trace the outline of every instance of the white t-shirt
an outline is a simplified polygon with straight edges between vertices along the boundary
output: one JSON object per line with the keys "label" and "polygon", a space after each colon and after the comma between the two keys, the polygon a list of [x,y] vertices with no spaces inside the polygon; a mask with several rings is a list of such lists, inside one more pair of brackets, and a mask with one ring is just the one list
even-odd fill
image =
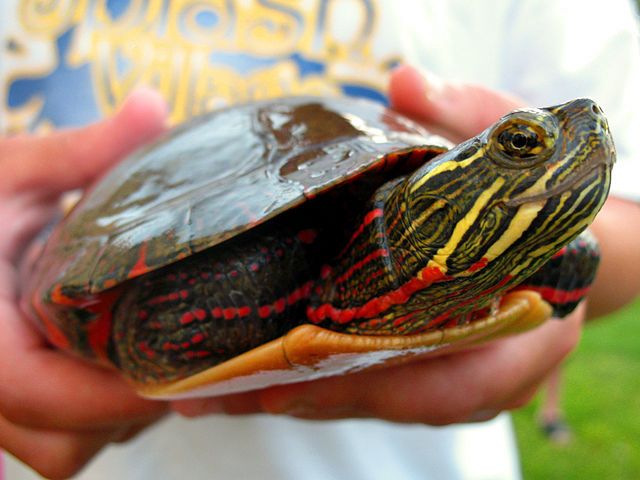
{"label": "white t-shirt", "polygon": [[[640,56],[632,6],[624,0],[494,0],[474,3],[466,0],[362,0],[279,2],[229,0],[225,2],[176,2],[88,1],[70,9],[71,2],[53,2],[43,9],[36,0],[9,0],[0,4],[0,34],[4,50],[0,54],[0,130],[9,132],[83,124],[112,112],[134,86],[143,82],[158,87],[172,105],[171,120],[177,123],[203,110],[232,102],[291,93],[342,94],[365,96],[383,101],[389,72],[399,62],[408,62],[447,78],[470,81],[517,94],[533,105],[546,106],[584,95],[595,99],[607,113],[620,157],[613,174],[613,194],[640,200],[640,158],[633,156],[640,125]],[[172,416],[126,445],[106,448],[79,478],[175,479],[248,478],[294,479],[518,478],[519,474],[509,420],[504,416],[486,424],[435,428],[419,425],[399,425],[373,420],[310,422],[278,417],[256,416],[244,418],[207,417],[191,421]],[[10,462],[11,479],[29,478],[28,473]]]}

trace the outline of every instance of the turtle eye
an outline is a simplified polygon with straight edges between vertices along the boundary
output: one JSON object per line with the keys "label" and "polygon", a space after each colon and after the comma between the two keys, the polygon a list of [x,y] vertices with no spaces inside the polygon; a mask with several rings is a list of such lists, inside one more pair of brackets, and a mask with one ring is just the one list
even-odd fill
{"label": "turtle eye", "polygon": [[559,130],[556,120],[545,112],[537,111],[520,111],[505,117],[493,128],[489,136],[489,151],[493,153],[492,157],[500,164],[509,168],[524,168],[536,165],[550,158],[556,146],[556,142],[559,136]]}
{"label": "turtle eye", "polygon": [[498,143],[502,150],[507,154],[515,157],[526,158],[535,155],[539,152],[540,140],[541,140],[535,131],[524,129],[507,129],[498,134]]}

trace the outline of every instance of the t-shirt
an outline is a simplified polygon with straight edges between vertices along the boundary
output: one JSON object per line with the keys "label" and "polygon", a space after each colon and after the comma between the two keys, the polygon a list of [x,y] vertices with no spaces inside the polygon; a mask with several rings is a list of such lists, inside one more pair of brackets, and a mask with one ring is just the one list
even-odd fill
{"label": "t-shirt", "polygon": [[[43,3],[36,0],[8,0],[0,4],[0,89],[0,129],[5,132],[34,131],[84,124],[112,113],[136,85],[147,84],[159,89],[171,105],[171,122],[177,123],[210,109],[251,99],[296,94],[365,96],[385,104],[388,75],[397,64],[407,62],[446,78],[477,83],[515,93],[533,105],[546,106],[584,95],[595,99],[607,113],[620,157],[613,174],[613,194],[640,199],[638,155],[634,156],[634,134],[640,130],[640,58],[632,5],[624,0],[493,0],[475,3],[464,0],[309,0],[291,1],[277,0],[175,1],[93,0]],[[174,479],[250,478],[299,479],[519,478],[519,470],[508,416],[481,424],[435,428],[422,425],[401,425],[375,420],[309,421],[259,415],[244,418],[210,417],[188,420],[172,416],[127,444],[106,448],[79,478]],[[10,461],[10,479],[30,478],[28,473]]]}

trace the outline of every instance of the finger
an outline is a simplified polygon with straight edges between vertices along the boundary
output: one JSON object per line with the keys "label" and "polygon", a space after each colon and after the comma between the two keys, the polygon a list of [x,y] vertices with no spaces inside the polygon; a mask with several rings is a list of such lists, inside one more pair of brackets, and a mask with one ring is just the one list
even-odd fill
{"label": "finger", "polygon": [[54,479],[61,478],[68,478],[77,473],[92,458],[120,432],[114,430],[80,433],[65,431],[57,431],[35,430],[15,425],[0,416],[0,446],[12,455],[32,468],[44,477]]}
{"label": "finger", "polygon": [[211,397],[182,400],[178,400],[171,402],[171,409],[176,412],[186,417],[193,418],[205,415],[218,414],[223,413],[229,415],[245,415],[259,413],[264,413],[264,409],[262,405],[260,396],[262,392],[258,391],[251,391],[236,394],[232,394],[220,397]]}
{"label": "finger", "polygon": [[[167,405],[163,402],[146,400],[136,395],[129,385],[121,379],[118,373],[90,365],[59,352],[51,351],[27,352],[22,366],[12,373],[2,372],[2,385],[0,389],[0,412],[14,423],[35,428],[58,429],[86,429],[105,428],[115,424],[152,422],[166,413]],[[27,372],[38,381],[25,380]],[[20,388],[11,387],[20,384]]]}
{"label": "finger", "polygon": [[[402,422],[419,422],[436,425],[441,425],[466,421],[478,412],[509,408],[510,402],[541,381],[574,347],[579,337],[580,319],[572,318],[561,322],[557,321],[550,322],[533,331],[493,343],[484,348],[387,369],[272,388],[259,393],[262,410],[273,413],[283,413],[305,418],[375,417]],[[225,399],[221,398],[219,409],[225,410]]]}
{"label": "finger", "polygon": [[136,423],[153,420],[167,411],[167,403],[143,399],[138,396],[116,371],[96,366],[65,353],[48,348],[26,319],[22,318],[11,305],[0,302],[0,318],[3,333],[0,337],[0,413],[15,423],[36,428],[59,429],[90,429],[107,427],[121,423]]}
{"label": "finger", "polygon": [[441,80],[432,73],[422,73],[410,66],[403,65],[392,72],[389,88],[389,95],[392,106],[399,111],[405,113],[439,133],[457,142],[476,135],[488,127],[505,114],[524,105],[523,101],[509,94],[492,90],[479,85],[453,82]]}
{"label": "finger", "polygon": [[141,89],[133,93],[120,110],[113,117],[83,128],[66,130],[43,136],[21,136],[0,140],[0,168],[5,172],[0,183],[0,188],[7,192],[22,192],[27,189],[38,190],[43,196],[85,186],[132,150],[154,138],[165,129],[166,106],[160,95],[148,89]]}

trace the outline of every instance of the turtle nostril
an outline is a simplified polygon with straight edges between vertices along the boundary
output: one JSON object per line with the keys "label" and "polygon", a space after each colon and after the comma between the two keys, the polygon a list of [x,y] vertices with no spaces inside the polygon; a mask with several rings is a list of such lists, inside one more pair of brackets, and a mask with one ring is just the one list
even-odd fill
{"label": "turtle nostril", "polygon": [[593,103],[591,106],[591,110],[593,114],[597,117],[601,117],[604,115],[602,110],[597,104]]}

